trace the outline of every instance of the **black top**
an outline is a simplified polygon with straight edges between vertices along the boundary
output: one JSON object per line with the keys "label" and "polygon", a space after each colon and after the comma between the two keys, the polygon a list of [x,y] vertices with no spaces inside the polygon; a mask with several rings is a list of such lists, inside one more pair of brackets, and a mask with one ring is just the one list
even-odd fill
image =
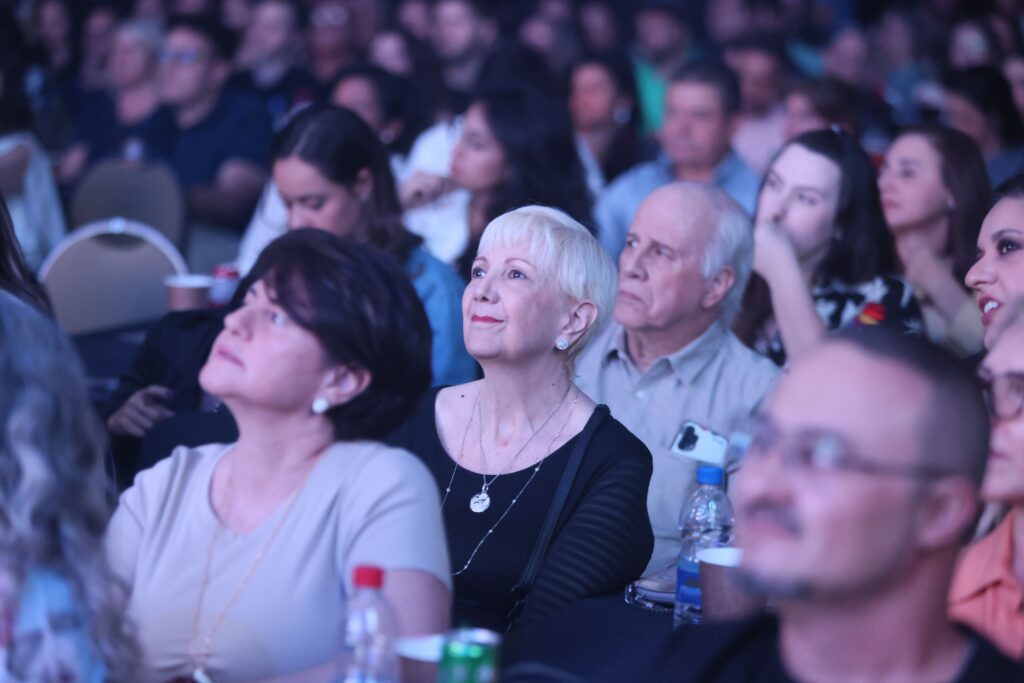
{"label": "black top", "polygon": [[[773,616],[765,616],[738,623],[682,628],[674,634],[659,654],[645,662],[632,656],[627,664],[634,680],[680,683],[800,683],[787,672],[780,656],[778,619]],[[1006,658],[985,640],[971,633],[972,652],[958,676],[945,683],[1019,683],[1024,680],[1024,667]],[[615,672],[609,672],[611,676],[600,680],[620,680]]]}
{"label": "black top", "polygon": [[[519,596],[511,593],[530,557],[578,434],[535,466],[500,476],[489,486],[490,507],[480,514],[470,511],[469,500],[482,489],[483,476],[458,467],[442,446],[436,427],[435,404],[439,388],[427,393],[412,416],[388,441],[417,454],[433,474],[444,502],[443,511],[454,580],[454,625],[469,624],[501,631],[549,616],[562,607],[577,600],[621,588],[641,575],[653,549],[653,538],[645,504],[652,467],[651,455],[645,446],[616,420],[605,416],[585,453],[537,577],[519,612],[511,615]],[[463,571],[474,550],[493,527],[490,535]]]}
{"label": "black top", "polygon": [[206,118],[189,128],[179,130],[173,152],[173,165],[183,186],[187,189],[214,183],[222,163],[229,160],[245,161],[261,168],[269,167],[272,133],[271,122],[261,101],[254,96],[247,96],[231,90],[224,90],[215,105]]}
{"label": "black top", "polygon": [[87,145],[89,165],[109,157],[131,156],[127,148],[129,141],[142,145],[139,151],[144,159],[169,162],[174,148],[177,131],[170,108],[159,106],[146,118],[132,125],[125,125],[118,120],[115,101],[109,93],[103,92],[90,95],[85,102],[75,125],[75,140]]}
{"label": "black top", "polygon": [[308,70],[297,67],[291,67],[274,83],[264,87],[257,83],[251,70],[237,72],[226,82],[226,88],[259,97],[264,103],[268,115],[275,128],[279,126],[296,105],[310,104],[320,99],[323,94],[323,87]]}

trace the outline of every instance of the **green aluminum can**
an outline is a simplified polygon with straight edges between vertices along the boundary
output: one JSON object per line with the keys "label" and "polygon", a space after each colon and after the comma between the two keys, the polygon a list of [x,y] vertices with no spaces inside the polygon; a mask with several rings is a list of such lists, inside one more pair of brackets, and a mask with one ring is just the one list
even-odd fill
{"label": "green aluminum can", "polygon": [[499,679],[499,653],[501,637],[498,633],[483,629],[463,628],[450,631],[445,640],[439,671],[438,683],[496,683]]}

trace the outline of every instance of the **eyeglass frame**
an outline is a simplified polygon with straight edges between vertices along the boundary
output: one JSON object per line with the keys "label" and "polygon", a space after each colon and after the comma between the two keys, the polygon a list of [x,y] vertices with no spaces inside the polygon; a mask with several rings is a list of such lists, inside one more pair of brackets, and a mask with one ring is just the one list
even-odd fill
{"label": "eyeglass frame", "polygon": [[[748,461],[752,453],[756,453],[755,458],[762,459],[773,450],[779,451],[785,468],[808,472],[853,472],[873,476],[887,476],[929,480],[962,475],[947,469],[924,464],[910,465],[878,462],[857,454],[846,438],[836,433],[824,430],[805,430],[795,433],[785,433],[778,429],[767,416],[762,414],[752,418],[747,429],[734,432],[730,437],[730,446],[727,460],[740,468]],[[838,450],[830,463],[817,463],[810,461],[814,454],[798,455],[792,445],[794,440],[816,436],[815,447],[828,439]],[[774,441],[768,445],[757,445],[758,432],[771,428]]]}
{"label": "eyeglass frame", "polygon": [[188,49],[174,50],[164,49],[156,56],[159,64],[166,65],[172,64],[178,66],[192,66],[201,63],[206,57],[202,50],[190,48]]}
{"label": "eyeglass frame", "polygon": [[[979,377],[983,384],[983,392],[986,404],[990,417],[1001,420],[1011,420],[1019,417],[1024,410],[1024,372],[1009,372],[992,375],[986,375],[983,370]],[[1015,408],[1008,412],[1000,412],[998,408],[995,390],[997,383],[1002,383],[1007,381],[1017,382],[1019,387]]]}

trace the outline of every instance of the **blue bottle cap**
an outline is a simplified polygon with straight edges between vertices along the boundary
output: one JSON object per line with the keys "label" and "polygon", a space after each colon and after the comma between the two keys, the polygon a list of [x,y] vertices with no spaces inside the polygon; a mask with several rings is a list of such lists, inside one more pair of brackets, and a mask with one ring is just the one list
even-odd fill
{"label": "blue bottle cap", "polygon": [[722,485],[723,481],[724,475],[722,468],[715,466],[703,465],[698,467],[696,476],[698,484]]}

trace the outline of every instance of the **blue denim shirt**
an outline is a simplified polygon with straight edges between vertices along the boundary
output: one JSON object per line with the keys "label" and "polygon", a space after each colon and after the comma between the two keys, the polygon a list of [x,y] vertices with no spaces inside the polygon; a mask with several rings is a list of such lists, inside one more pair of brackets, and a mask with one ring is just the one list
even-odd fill
{"label": "blue denim shirt", "polygon": [[[651,192],[676,180],[671,163],[665,155],[661,154],[658,159],[638,165],[618,178],[601,193],[594,210],[596,223],[598,227],[598,238],[605,250],[617,261],[637,209]],[[750,214],[754,211],[761,180],[731,149],[715,171],[714,185],[726,192]]]}
{"label": "blue denim shirt", "polygon": [[461,302],[465,284],[452,268],[433,256],[421,246],[412,250],[404,265],[404,271],[411,281],[422,302],[431,326],[433,340],[432,353],[432,381],[434,386],[459,384],[474,380],[477,375],[476,363],[465,349],[463,336]]}

